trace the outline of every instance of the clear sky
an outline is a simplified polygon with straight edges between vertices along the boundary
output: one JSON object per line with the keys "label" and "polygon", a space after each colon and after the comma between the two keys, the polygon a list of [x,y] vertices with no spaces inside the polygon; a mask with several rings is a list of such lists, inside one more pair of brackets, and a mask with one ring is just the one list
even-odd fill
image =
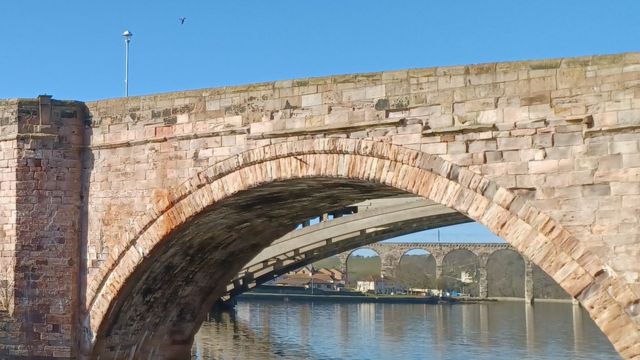
{"label": "clear sky", "polygon": [[[395,69],[637,51],[640,47],[640,1],[550,0],[523,1],[505,0],[432,1],[288,0],[197,1],[193,0],[113,0],[107,1],[65,0],[61,1],[7,0],[0,5],[0,98],[31,97],[46,93],[60,99],[94,100],[121,96],[123,92],[124,41],[121,35],[126,28],[134,34],[131,45],[130,95],[144,94],[304,77]],[[178,17],[187,17],[183,26],[179,24]]]}
{"label": "clear sky", "polygon": [[[137,95],[304,77],[422,67],[640,51],[640,1],[552,0],[521,1],[507,0],[430,1],[426,0],[399,1],[325,0],[252,0],[232,1],[158,0],[154,1],[112,0],[108,1],[68,0],[59,1],[7,0],[0,5],[0,98],[32,97],[47,93],[58,99],[93,100],[123,96],[124,50],[123,30],[128,29],[133,33],[130,66],[130,95]],[[486,230],[472,224],[442,230],[442,240],[483,241],[494,239]],[[413,241],[435,237],[432,232],[401,239]],[[186,17],[184,24],[180,25],[179,17]]]}

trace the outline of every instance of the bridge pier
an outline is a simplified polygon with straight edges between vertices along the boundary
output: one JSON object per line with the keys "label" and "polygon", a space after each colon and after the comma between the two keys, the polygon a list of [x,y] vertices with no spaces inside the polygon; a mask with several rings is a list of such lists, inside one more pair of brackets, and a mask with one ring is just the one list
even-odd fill
{"label": "bridge pier", "polygon": [[[84,107],[77,103],[52,101],[50,96],[41,96],[36,100],[19,100],[14,103],[16,118],[6,119],[11,123],[3,126],[3,149],[11,149],[14,158],[9,160],[13,168],[3,168],[2,187],[3,217],[0,221],[1,235],[0,248],[4,248],[0,255],[0,279],[8,303],[0,313],[0,359],[76,358],[77,354],[80,293],[84,280],[80,276],[80,248],[81,228],[86,219],[82,202],[82,151],[84,127],[82,123]],[[11,217],[6,211],[5,206],[13,208]],[[10,126],[14,127],[15,133],[6,134]],[[7,178],[15,179],[13,184],[8,184]]]}
{"label": "bridge pier", "polygon": [[437,287],[440,291],[440,284],[441,284],[440,280],[442,276],[444,263],[443,265],[443,263],[445,254],[442,252],[433,252],[431,253],[434,258],[436,265],[435,271],[436,289]]}
{"label": "bridge pier", "polygon": [[482,298],[487,298],[488,296],[488,288],[487,271],[486,266],[481,266],[479,269],[479,297]]}
{"label": "bridge pier", "polygon": [[339,258],[340,264],[340,269],[338,269],[342,272],[343,276],[343,280],[346,287],[348,283],[348,266],[347,261],[348,263],[349,252],[344,252],[346,253],[341,253],[337,255],[338,260]]}
{"label": "bridge pier", "polygon": [[525,263],[524,286],[524,292],[525,302],[528,304],[533,304],[534,300],[534,292],[533,275],[533,271],[532,262],[526,258],[524,259]]}
{"label": "bridge pier", "polygon": [[396,278],[395,277],[395,264],[388,262],[383,259],[382,261],[381,270],[380,274],[382,278],[387,280]]}
{"label": "bridge pier", "polygon": [[387,252],[378,250],[381,260],[381,277],[386,280],[395,280],[396,276],[396,270],[399,265],[400,260],[403,253],[401,250],[391,250]]}

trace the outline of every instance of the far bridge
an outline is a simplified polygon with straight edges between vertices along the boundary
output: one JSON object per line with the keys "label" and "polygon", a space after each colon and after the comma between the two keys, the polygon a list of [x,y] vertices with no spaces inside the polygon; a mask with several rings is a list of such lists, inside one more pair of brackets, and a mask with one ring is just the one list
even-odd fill
{"label": "far bridge", "polygon": [[[353,205],[345,210],[352,215],[330,219],[324,214],[320,215],[321,222],[311,225],[306,221],[307,226],[289,233],[276,241],[251,260],[238,274],[227,287],[223,300],[238,295],[274,278],[293,270],[331,256],[337,255],[342,273],[347,273],[347,259],[357,249],[368,248],[376,252],[381,258],[381,276],[392,279],[403,255],[409,251],[419,249],[427,252],[436,260],[435,279],[441,276],[445,257],[454,250],[466,250],[478,259],[479,289],[479,296],[484,298],[488,297],[487,276],[487,262],[492,255],[501,250],[516,250],[507,243],[457,243],[423,242],[409,243],[380,241],[400,235],[448,225],[471,221],[458,213],[421,198],[401,196],[382,199],[375,199]],[[525,269],[525,299],[531,303],[533,299],[532,263],[529,259],[523,258]],[[346,212],[341,209],[333,213],[342,214]]]}

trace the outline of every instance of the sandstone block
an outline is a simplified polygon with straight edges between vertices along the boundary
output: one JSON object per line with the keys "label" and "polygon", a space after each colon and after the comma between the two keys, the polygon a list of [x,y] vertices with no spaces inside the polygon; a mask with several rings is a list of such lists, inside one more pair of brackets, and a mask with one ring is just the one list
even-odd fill
{"label": "sandstone block", "polygon": [[495,98],[487,98],[483,99],[471,100],[464,103],[464,111],[469,112],[495,109],[497,101]]}
{"label": "sandstone block", "polygon": [[429,128],[433,129],[444,128],[453,126],[454,122],[453,117],[451,114],[444,114],[442,115],[430,116],[427,121]]}
{"label": "sandstone block", "polygon": [[618,114],[618,124],[622,125],[626,125],[637,124],[640,122],[640,109],[634,109],[632,110],[619,111]]}
{"label": "sandstone block", "polygon": [[541,161],[529,161],[528,166],[529,164],[529,173],[534,174],[546,174],[557,173],[559,164],[558,160],[543,160]]}
{"label": "sandstone block", "polygon": [[431,143],[427,144],[422,144],[419,149],[423,152],[430,154],[446,154],[447,152],[447,143]]}
{"label": "sandstone block", "polygon": [[323,95],[320,93],[315,94],[301,95],[301,106],[303,107],[307,107],[321,105],[322,103],[322,96]]}
{"label": "sandstone block", "polygon": [[497,140],[497,145],[499,150],[508,150],[523,149],[527,149],[531,147],[532,141],[532,136],[525,136],[521,137],[499,138]]}
{"label": "sandstone block", "polygon": [[608,185],[610,185],[611,195],[636,195],[640,194],[640,182],[636,181],[630,182],[612,182]]}
{"label": "sandstone block", "polygon": [[553,135],[553,141],[554,145],[560,147],[564,146],[579,145],[583,143],[583,138],[582,134],[577,132],[571,133],[557,133]]}

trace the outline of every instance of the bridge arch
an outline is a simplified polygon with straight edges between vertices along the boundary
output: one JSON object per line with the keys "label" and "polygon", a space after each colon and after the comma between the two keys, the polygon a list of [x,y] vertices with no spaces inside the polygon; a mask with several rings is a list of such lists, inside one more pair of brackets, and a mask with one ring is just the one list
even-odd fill
{"label": "bridge arch", "polygon": [[[454,165],[437,156],[387,143],[350,139],[330,138],[279,143],[247,151],[216,164],[156,202],[155,207],[143,218],[134,220],[124,248],[113,256],[117,259],[105,276],[88,285],[90,302],[84,325],[89,343],[85,348],[98,352],[104,351],[152,355],[161,342],[167,343],[162,349],[164,354],[188,352],[193,333],[201,321],[197,314],[179,311],[172,316],[181,321],[177,326],[155,329],[135,310],[137,305],[168,306],[169,299],[158,299],[157,289],[143,285],[152,280],[164,285],[163,280],[180,275],[182,279],[202,284],[213,279],[166,259],[180,255],[194,262],[203,261],[198,254],[202,249],[222,255],[244,251],[247,257],[254,255],[278,236],[278,230],[262,233],[262,241],[240,244],[236,236],[257,231],[246,219],[233,219],[250,209],[268,208],[264,197],[258,198],[253,190],[292,191],[287,182],[295,181],[310,186],[324,179],[334,179],[337,183],[336,192],[343,195],[355,191],[361,196],[381,192],[388,194],[404,191],[424,197],[454,209],[479,222],[504,239],[548,273],[570,294],[578,298],[619,351],[626,349],[638,338],[621,336],[638,327],[626,311],[630,306],[627,286],[621,279],[611,276],[603,264],[558,223],[518,196],[468,169]],[[205,245],[182,248],[180,253],[171,246],[179,241],[185,242],[198,236],[212,215],[237,234]],[[119,328],[133,328],[125,336],[134,337],[129,348],[109,348],[109,337],[116,336]],[[223,287],[239,268],[230,265],[242,259],[217,258],[218,265],[229,265],[227,271],[215,275]],[[224,289],[218,285],[206,299],[201,294],[195,307],[203,308]],[[177,284],[170,284],[177,295],[193,295],[194,288],[176,288]],[[610,321],[612,312],[615,316],[614,327],[604,325]],[[125,322],[138,319],[140,323],[133,327]],[[282,199],[274,195],[267,199],[274,202]],[[236,212],[224,210],[229,204]]]}
{"label": "bridge arch", "polygon": [[372,247],[366,246],[360,246],[349,251],[346,257],[346,261],[349,261],[353,257],[355,252],[363,250],[366,251],[375,253],[378,257],[381,257],[381,255],[379,251]]}
{"label": "bridge arch", "polygon": [[[466,293],[476,297],[487,297],[481,293],[480,288],[485,285],[480,285],[480,282],[486,283],[486,278],[481,278],[481,269],[484,265],[483,260],[480,255],[473,251],[468,249],[453,249],[444,255],[442,262],[442,281],[445,289],[450,289],[459,286],[463,286]],[[461,277],[461,272],[465,272],[470,275],[473,282],[470,284],[465,284]]]}
{"label": "bridge arch", "polygon": [[436,283],[437,263],[435,255],[430,253],[426,248],[418,246],[404,251],[400,257],[396,273],[397,281],[406,288],[420,288],[424,289],[436,287]]}
{"label": "bridge arch", "polygon": [[[404,250],[403,251],[400,257],[400,261],[402,261],[405,256],[417,255],[421,255],[434,257],[434,256],[429,250],[424,248],[419,245],[421,244],[417,244],[417,246]],[[412,252],[412,254],[408,253]]]}
{"label": "bridge arch", "polygon": [[[361,246],[349,251],[345,259],[345,275],[348,283],[354,285],[357,280],[358,282],[358,277],[354,277],[353,274],[354,273],[353,264],[354,256],[359,256],[354,253],[361,251],[372,253],[376,254],[370,257],[377,257],[378,259],[376,266],[378,272],[378,276],[382,275],[383,254],[379,250],[374,247],[368,246]],[[363,278],[359,280],[367,280],[369,279]]]}

